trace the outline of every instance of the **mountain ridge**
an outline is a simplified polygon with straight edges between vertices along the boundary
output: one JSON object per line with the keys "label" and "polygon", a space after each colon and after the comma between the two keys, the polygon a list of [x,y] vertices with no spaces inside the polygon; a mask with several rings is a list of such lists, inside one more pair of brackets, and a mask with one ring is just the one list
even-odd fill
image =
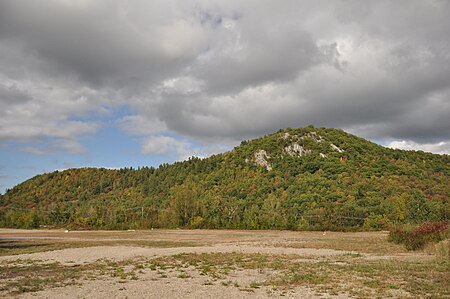
{"label": "mountain ridge", "polygon": [[276,229],[381,229],[395,223],[416,223],[428,220],[450,219],[449,189],[450,159],[448,155],[440,155],[416,151],[405,151],[386,148],[341,130],[309,126],[297,129],[289,128],[258,138],[245,141],[230,151],[203,159],[191,158],[186,161],[162,165],[158,168],[148,167],[133,169],[110,170],[99,168],[79,168],[39,175],[16,186],[0,197],[0,225],[8,227],[69,226],[89,228],[139,228],[162,227]]}

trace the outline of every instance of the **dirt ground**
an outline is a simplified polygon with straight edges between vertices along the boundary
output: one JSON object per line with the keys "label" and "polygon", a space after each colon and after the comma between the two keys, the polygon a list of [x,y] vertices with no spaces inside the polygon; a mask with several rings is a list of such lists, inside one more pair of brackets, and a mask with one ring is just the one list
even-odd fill
{"label": "dirt ground", "polygon": [[413,298],[428,297],[443,298],[450,295],[448,284],[450,270],[448,261],[442,259],[431,250],[419,252],[407,252],[400,246],[387,242],[387,232],[358,232],[354,233],[322,232],[211,230],[94,231],[35,230],[0,229],[0,296],[7,298],[217,298],[382,298]]}

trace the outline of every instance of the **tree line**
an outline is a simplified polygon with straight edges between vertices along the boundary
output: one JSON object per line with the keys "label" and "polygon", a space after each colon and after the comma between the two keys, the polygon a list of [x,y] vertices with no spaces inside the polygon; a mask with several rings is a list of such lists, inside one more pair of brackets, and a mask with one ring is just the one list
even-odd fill
{"label": "tree line", "polygon": [[[157,168],[147,167],[115,170],[91,168],[73,169],[40,175],[16,186],[0,198],[0,225],[4,227],[20,227],[27,228],[43,226],[114,229],[174,228],[178,227],[197,228],[278,229],[307,230],[316,229],[344,230],[383,229],[394,224],[450,220],[449,157],[421,152],[388,149],[339,130],[308,127],[301,129],[288,129],[250,141],[246,141],[231,151],[204,159],[195,158],[172,164],[164,164]],[[254,162],[254,153],[261,149],[269,153],[272,170],[268,171]],[[309,154],[302,156],[288,155],[284,149],[294,142],[309,150]],[[343,151],[333,150],[332,144]]]}

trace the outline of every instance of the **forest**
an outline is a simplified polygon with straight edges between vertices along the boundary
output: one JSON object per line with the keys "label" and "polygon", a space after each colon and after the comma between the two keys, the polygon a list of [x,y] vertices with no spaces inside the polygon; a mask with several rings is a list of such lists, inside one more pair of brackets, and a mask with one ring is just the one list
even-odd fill
{"label": "forest", "polygon": [[416,224],[428,221],[450,220],[450,156],[414,151],[397,150],[384,147],[340,130],[310,126],[297,129],[290,128],[252,140],[246,140],[230,151],[203,159],[193,157],[186,161],[161,165],[157,167],[125,168],[117,170],[98,168],[81,168],[42,174],[21,183],[0,196],[0,226],[21,228],[60,227],[83,229],[211,228],[315,230],[378,230],[401,224]]}

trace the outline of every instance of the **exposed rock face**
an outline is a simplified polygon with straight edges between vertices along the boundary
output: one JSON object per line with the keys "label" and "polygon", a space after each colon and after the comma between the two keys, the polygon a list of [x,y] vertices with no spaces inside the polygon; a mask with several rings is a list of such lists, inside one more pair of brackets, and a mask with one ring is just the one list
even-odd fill
{"label": "exposed rock face", "polygon": [[311,150],[307,149],[306,149],[302,146],[296,143],[293,143],[293,144],[286,147],[285,148],[286,153],[290,155],[291,156],[304,156],[311,153]]}
{"label": "exposed rock face", "polygon": [[266,158],[270,158],[270,157],[265,150],[258,150],[255,154],[255,162],[259,165],[265,167],[268,171],[272,170],[272,168],[270,164],[266,159]]}
{"label": "exposed rock face", "polygon": [[325,139],[320,135],[319,135],[315,132],[310,132],[305,135],[301,137],[300,138],[300,139],[309,138],[313,139],[315,142],[319,143],[323,141]]}
{"label": "exposed rock face", "polygon": [[331,148],[336,151],[342,153],[340,152],[344,152],[344,151],[335,145],[334,144],[330,144]]}

